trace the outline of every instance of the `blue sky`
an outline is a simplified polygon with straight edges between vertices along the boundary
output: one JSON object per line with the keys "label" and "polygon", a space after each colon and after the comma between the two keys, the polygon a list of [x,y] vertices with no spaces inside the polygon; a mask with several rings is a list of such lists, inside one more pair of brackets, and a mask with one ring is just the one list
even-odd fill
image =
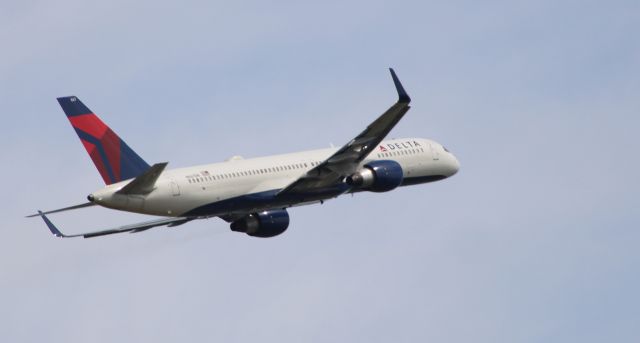
{"label": "blue sky", "polygon": [[[640,6],[634,1],[474,1],[250,2],[140,2],[29,1],[0,4],[0,41],[4,42],[0,65],[1,153],[5,219],[0,247],[0,336],[7,341],[158,341],[199,340],[283,342],[292,341],[603,342],[635,342],[639,336],[640,240],[638,137],[640,101]],[[462,170],[450,180],[378,194],[363,194],[291,210],[292,224],[284,235],[265,241],[230,232],[226,223],[213,219],[174,228],[88,240],[58,240],[50,235],[40,220],[22,218],[37,209],[51,209],[81,202],[102,183],[54,98],[76,94],[150,163],[169,161],[173,167],[220,161],[235,154],[250,157],[344,144],[396,100],[387,67],[394,66],[413,100],[412,109],[392,132],[390,137],[428,137],[443,143],[460,159]],[[66,231],[77,232],[142,220],[141,216],[93,208],[51,217]]]}

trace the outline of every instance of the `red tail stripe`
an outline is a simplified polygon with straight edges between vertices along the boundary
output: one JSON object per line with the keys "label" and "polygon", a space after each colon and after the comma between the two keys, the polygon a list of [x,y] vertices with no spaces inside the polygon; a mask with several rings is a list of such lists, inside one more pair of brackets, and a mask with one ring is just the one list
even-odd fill
{"label": "red tail stripe", "polygon": [[[69,119],[74,128],[78,129],[94,137],[99,140],[105,153],[107,158],[107,162],[111,168],[115,181],[121,180],[120,157],[120,138],[93,113],[86,114],[70,117]],[[97,150],[95,153],[96,158],[94,158],[93,151],[87,149],[92,158],[98,167],[100,173],[106,181],[108,178],[108,174]],[[97,148],[92,143],[93,149]]]}
{"label": "red tail stripe", "polygon": [[85,114],[71,117],[69,117],[70,122],[74,127],[83,131],[97,138],[98,139],[102,139],[102,137],[108,129],[108,128],[94,113]]}

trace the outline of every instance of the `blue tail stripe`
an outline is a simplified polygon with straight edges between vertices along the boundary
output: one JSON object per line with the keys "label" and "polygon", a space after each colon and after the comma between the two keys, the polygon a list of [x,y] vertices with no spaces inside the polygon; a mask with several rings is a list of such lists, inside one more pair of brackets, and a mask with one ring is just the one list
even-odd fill
{"label": "blue tail stripe", "polygon": [[148,164],[138,155],[120,138],[120,154],[121,180],[124,180],[137,177],[146,171],[150,168],[149,164]]}
{"label": "blue tail stripe", "polygon": [[74,129],[81,140],[85,140],[90,143],[95,145],[100,155],[102,162],[105,167],[111,182],[112,183],[118,182],[117,181],[111,165],[108,160],[107,155],[105,151],[101,141],[95,137],[79,129],[75,128]]}

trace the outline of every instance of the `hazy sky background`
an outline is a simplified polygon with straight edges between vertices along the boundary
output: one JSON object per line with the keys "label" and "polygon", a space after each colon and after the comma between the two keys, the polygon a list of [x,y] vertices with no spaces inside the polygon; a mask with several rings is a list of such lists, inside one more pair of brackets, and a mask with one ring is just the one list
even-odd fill
{"label": "hazy sky background", "polygon": [[[636,1],[330,1],[302,2],[118,1],[5,1],[0,4],[0,98],[4,224],[0,244],[0,339],[5,342],[112,342],[116,341],[329,342],[637,342],[640,335],[640,214],[639,208],[640,4]],[[219,161],[233,155],[251,157],[345,144],[396,100],[396,94],[386,68],[393,65],[413,100],[412,109],[389,136],[433,138],[446,146],[461,160],[461,171],[450,180],[378,194],[360,194],[290,211],[291,225],[287,233],[272,239],[257,239],[229,231],[227,223],[211,219],[179,227],[86,240],[53,238],[40,219],[24,219],[25,214],[80,203],[103,183],[55,100],[57,96],[77,95],[149,163],[168,161],[175,167]],[[144,216],[93,208],[50,217],[66,232],[79,232],[144,220]]]}

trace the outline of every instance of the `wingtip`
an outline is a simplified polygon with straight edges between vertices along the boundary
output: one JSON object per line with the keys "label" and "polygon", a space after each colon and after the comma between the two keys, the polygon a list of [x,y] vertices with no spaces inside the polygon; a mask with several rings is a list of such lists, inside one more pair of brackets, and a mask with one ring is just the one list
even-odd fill
{"label": "wingtip", "polygon": [[41,217],[49,229],[52,234],[57,237],[65,237],[65,235],[60,232],[55,226],[46,216],[42,211],[38,210],[38,213]]}
{"label": "wingtip", "polygon": [[398,97],[399,97],[398,101],[404,103],[410,103],[411,99],[410,98],[396,74],[393,68],[389,68],[394,84],[398,93]]}

